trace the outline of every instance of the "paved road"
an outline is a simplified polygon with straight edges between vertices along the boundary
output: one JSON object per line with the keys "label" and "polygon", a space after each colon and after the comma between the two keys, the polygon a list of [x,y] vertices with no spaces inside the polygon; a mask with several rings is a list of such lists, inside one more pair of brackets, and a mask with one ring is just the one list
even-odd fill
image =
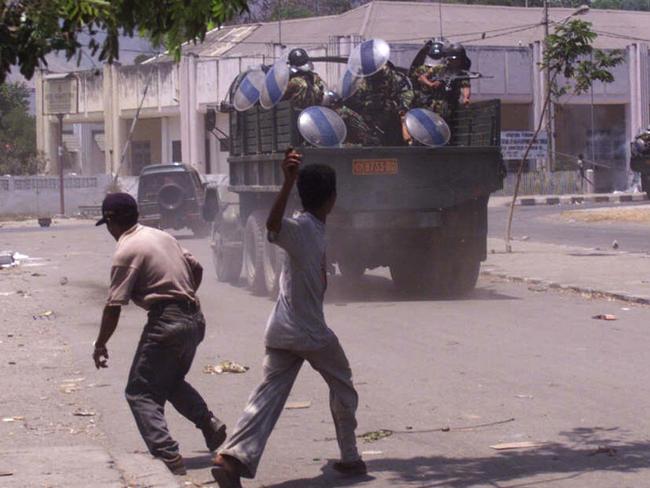
{"label": "paved road", "polygon": [[[647,308],[600,300],[586,300],[572,294],[534,292],[521,285],[482,279],[474,295],[463,301],[410,301],[396,294],[384,271],[368,276],[355,288],[333,278],[325,314],[348,352],[360,394],[359,433],[388,429],[394,434],[377,442],[361,443],[371,474],[360,486],[378,487],[637,487],[650,485],[650,425],[646,419],[650,390],[641,373],[647,369]],[[34,298],[21,298],[13,317],[2,321],[2,328],[21,327],[28,336],[34,299],[56,312],[56,319],[47,322],[67,347],[59,353],[69,356],[70,368],[84,378],[80,391],[69,394],[68,400],[83,394],[85,407],[97,410],[96,424],[103,434],[100,441],[118,453],[144,450],[122,393],[132,354],[145,317],[143,312],[128,306],[117,334],[109,345],[111,368],[97,373],[91,363],[90,354],[108,278],[109,258],[113,245],[106,231],[89,225],[34,233],[0,232],[0,248],[12,248],[31,256],[49,258],[37,277],[25,272],[17,282]],[[201,296],[210,328],[189,378],[228,424],[232,426],[261,375],[262,331],[272,304],[268,299],[252,296],[242,288],[217,283],[212,273],[207,242],[186,238],[182,242],[206,264],[207,272]],[[270,441],[257,478],[245,487],[308,488],[347,486],[328,467],[337,454],[324,384],[308,367],[304,367],[289,401],[311,401],[311,408],[285,411]],[[209,458],[197,431],[169,408],[170,424],[191,467],[188,479],[197,483],[209,482]],[[246,374],[214,376],[202,373],[203,366],[227,358],[252,367]],[[527,441],[541,444],[535,448],[500,452],[489,447],[501,443]],[[620,320],[607,322],[590,318],[597,313],[615,313]],[[4,391],[21,378],[4,376]],[[0,449],[8,440],[0,435]],[[73,435],[61,442],[75,443]],[[68,284],[58,284],[64,275]]]}
{"label": "paved road", "polygon": [[[646,253],[650,252],[650,241],[649,237],[650,230],[646,224],[618,222],[600,222],[594,223],[572,222],[560,216],[562,211],[595,208],[612,207],[612,204],[585,204],[583,205],[564,205],[517,206],[515,210],[515,217],[513,221],[513,238],[520,238],[526,235],[533,241],[584,247],[588,248],[611,249],[612,242],[616,239],[622,251]],[[506,226],[508,214],[508,207],[491,207],[489,211],[489,237],[503,238]],[[646,201],[638,204],[624,204],[624,206],[648,205]]]}

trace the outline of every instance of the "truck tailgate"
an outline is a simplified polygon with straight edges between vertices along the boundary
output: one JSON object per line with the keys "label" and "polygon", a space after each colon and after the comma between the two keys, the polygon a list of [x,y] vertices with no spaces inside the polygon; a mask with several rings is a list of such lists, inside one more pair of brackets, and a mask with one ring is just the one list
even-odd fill
{"label": "truck tailgate", "polygon": [[336,169],[338,190],[337,209],[347,211],[419,210],[451,207],[472,198],[489,194],[502,188],[504,169],[499,147],[443,147],[439,148],[419,147],[367,147],[349,148],[330,149],[312,148],[302,148],[304,164],[327,164]]}

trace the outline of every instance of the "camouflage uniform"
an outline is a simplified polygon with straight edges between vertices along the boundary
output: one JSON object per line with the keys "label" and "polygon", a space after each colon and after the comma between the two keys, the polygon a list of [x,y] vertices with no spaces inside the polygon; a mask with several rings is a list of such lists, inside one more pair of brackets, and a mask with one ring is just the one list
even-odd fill
{"label": "camouflage uniform", "polygon": [[380,144],[380,140],[364,120],[358,113],[346,106],[335,108],[336,113],[339,115],[346,125],[347,131],[346,143],[353,144],[358,144],[366,146],[374,146]]}
{"label": "camouflage uniform", "polygon": [[418,79],[424,74],[431,80],[443,78],[449,74],[447,67],[443,64],[435,66],[422,65],[413,72],[413,82],[416,89],[416,100],[414,105],[431,110],[443,117],[446,121],[450,119],[457,108],[462,88],[471,86],[469,80],[456,80],[451,82],[451,89],[447,91],[444,83],[438,88],[429,87],[421,83]]}
{"label": "camouflage uniform", "polygon": [[408,111],[412,105],[414,94],[406,79],[401,77],[387,65],[380,72],[361,81],[355,94],[346,101],[347,105],[360,114],[368,126],[377,128],[383,133],[382,142],[386,145],[399,145],[403,143],[399,113]]}
{"label": "camouflage uniform", "polygon": [[304,109],[308,107],[321,104],[323,99],[325,88],[321,78],[315,73],[309,72],[305,72],[294,75],[290,78],[288,86],[282,100],[291,100],[293,106],[300,109]]}

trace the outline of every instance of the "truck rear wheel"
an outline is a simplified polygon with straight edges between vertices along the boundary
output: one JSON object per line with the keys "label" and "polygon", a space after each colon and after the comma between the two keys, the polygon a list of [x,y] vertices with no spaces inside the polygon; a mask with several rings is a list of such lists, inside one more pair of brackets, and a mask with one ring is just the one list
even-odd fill
{"label": "truck rear wheel", "polygon": [[244,232],[244,245],[243,260],[244,272],[247,284],[250,290],[257,294],[264,294],[266,291],[266,281],[264,269],[264,249],[265,245],[264,216],[261,211],[255,211],[248,217]]}
{"label": "truck rear wheel", "polygon": [[214,231],[212,247],[213,261],[218,281],[222,282],[235,283],[238,281],[241,275],[243,257],[241,247],[237,248],[229,248],[220,233]]}

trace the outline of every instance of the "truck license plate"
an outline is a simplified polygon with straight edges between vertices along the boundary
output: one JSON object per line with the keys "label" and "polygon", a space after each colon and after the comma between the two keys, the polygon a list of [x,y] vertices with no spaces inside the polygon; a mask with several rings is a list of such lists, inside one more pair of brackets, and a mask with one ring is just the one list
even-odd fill
{"label": "truck license plate", "polygon": [[355,159],[353,162],[353,175],[357,176],[370,175],[377,175],[381,174],[386,175],[393,175],[398,173],[398,161],[395,159]]}

